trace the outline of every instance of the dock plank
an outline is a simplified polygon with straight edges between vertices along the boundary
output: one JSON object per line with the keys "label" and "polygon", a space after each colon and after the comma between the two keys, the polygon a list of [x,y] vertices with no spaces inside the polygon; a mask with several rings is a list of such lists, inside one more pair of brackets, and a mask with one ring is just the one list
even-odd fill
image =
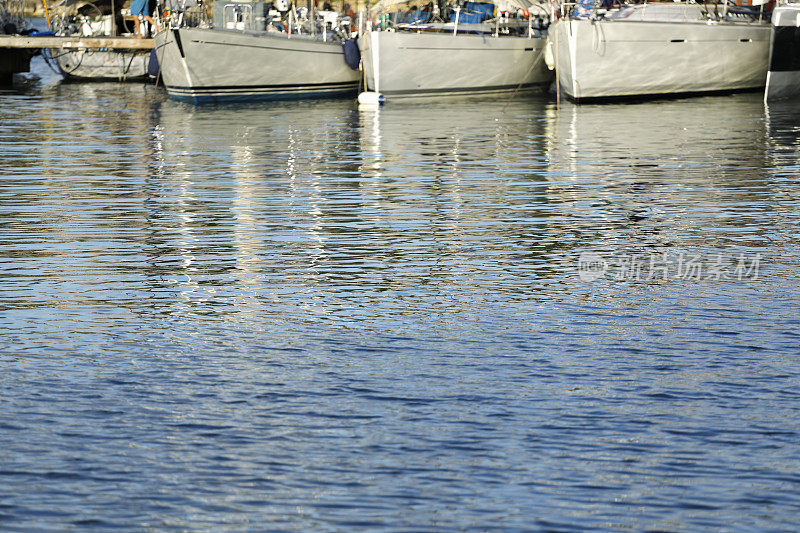
{"label": "dock plank", "polygon": [[44,37],[30,36],[0,35],[0,48],[39,48],[62,49],[86,49],[149,50],[154,47],[154,39],[107,37],[58,37],[48,36]]}

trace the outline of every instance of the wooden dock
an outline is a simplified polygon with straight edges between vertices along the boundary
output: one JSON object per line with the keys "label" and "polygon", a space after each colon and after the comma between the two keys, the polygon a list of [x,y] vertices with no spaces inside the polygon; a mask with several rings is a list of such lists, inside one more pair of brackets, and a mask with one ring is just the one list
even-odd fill
{"label": "wooden dock", "polygon": [[30,36],[0,35],[0,48],[57,49],[96,49],[133,50],[151,50],[154,46],[154,40],[142,38],[96,37],[60,37],[48,36],[44,37]]}

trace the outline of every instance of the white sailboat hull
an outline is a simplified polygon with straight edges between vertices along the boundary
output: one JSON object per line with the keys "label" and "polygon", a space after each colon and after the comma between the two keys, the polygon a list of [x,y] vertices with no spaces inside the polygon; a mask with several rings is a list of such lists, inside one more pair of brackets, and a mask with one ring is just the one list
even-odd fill
{"label": "white sailboat hull", "polygon": [[69,79],[78,80],[146,80],[148,76],[148,67],[150,55],[150,51],[100,51],[78,50],[51,50],[50,53],[64,76]]}
{"label": "white sailboat hull", "polygon": [[381,32],[369,32],[360,42],[368,90],[381,92],[388,98],[509,91],[514,89],[549,86],[554,74],[546,67],[543,56],[546,39],[539,37],[494,37],[490,34],[462,34],[454,35],[450,32]]}
{"label": "white sailboat hull", "polygon": [[220,101],[271,100],[326,97],[357,92],[359,73],[349,68],[345,62],[341,44],[296,36],[289,38],[284,34],[188,28],[165,30],[156,35],[155,43],[163,81],[171,97],[196,103]]}
{"label": "white sailboat hull", "polygon": [[764,24],[631,21],[581,19],[577,20],[562,20],[551,27],[560,88],[572,99],[660,95],[755,89],[765,86],[769,57],[770,27]]}

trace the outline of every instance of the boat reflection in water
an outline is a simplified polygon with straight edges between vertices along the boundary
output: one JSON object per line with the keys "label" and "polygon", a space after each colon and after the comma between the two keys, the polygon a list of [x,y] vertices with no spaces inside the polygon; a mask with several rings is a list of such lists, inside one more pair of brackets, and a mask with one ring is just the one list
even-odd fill
{"label": "boat reflection in water", "polygon": [[800,109],[797,105],[797,100],[771,101],[766,107],[766,121],[768,137],[768,154],[774,169],[775,175],[787,178],[796,178],[800,167],[800,117]]}
{"label": "boat reflection in water", "polygon": [[[760,94],[746,94],[623,105],[557,105],[546,98],[517,98],[504,110],[505,101],[468,98],[402,101],[375,111],[355,110],[351,101],[308,102],[244,108],[194,109],[179,105],[163,105],[161,113],[164,147],[173,168],[172,180],[184,171],[187,194],[213,204],[223,202],[236,222],[238,250],[230,257],[248,257],[246,264],[271,264],[267,256],[291,262],[303,257],[305,263],[278,267],[297,274],[296,283],[328,283],[331,271],[355,273],[356,263],[366,267],[365,275],[378,275],[394,261],[413,261],[422,241],[433,251],[447,276],[477,271],[479,262],[507,273],[539,279],[562,276],[580,250],[603,248],[617,252],[652,247],[710,247],[726,242],[753,218],[739,206],[761,202],[774,178],[763,164],[768,143]],[[187,235],[207,229],[197,222],[187,227]],[[194,218],[201,207],[191,202]],[[652,127],[653,116],[659,117],[659,127]]]}
{"label": "boat reflection in water", "polygon": [[685,247],[713,250],[715,246],[754,243],[758,240],[746,230],[749,224],[763,225],[764,211],[758,211],[758,221],[753,206],[770,201],[775,178],[763,161],[774,140],[764,126],[763,106],[760,94],[751,93],[632,104],[576,105],[549,106],[547,113],[547,143],[548,177],[552,196],[560,198],[559,208],[571,212],[576,232],[584,234],[583,241],[590,247],[612,253],[647,250],[657,252]]}
{"label": "boat reflection in water", "polygon": [[[334,285],[354,301],[369,300],[369,294],[355,289],[377,283],[413,293],[434,276],[453,290],[464,282],[460,276],[485,268],[510,273],[530,255],[539,256],[555,241],[531,247],[526,244],[547,221],[541,210],[545,189],[542,122],[516,116],[512,108],[503,113],[503,99],[487,105],[485,99],[445,99],[419,110],[418,104],[404,101],[376,112],[358,112],[350,100],[277,104],[266,107],[195,109],[180,105],[163,105],[161,121],[165,137],[161,149],[173,168],[172,180],[180,180],[192,221],[186,225],[186,247],[192,234],[210,231],[209,220],[197,216],[206,204],[213,219],[226,211],[231,218],[223,223],[236,235],[224,255],[244,271],[258,264],[256,293],[281,295],[287,291],[306,291],[310,308],[328,309],[337,302],[323,296],[322,286]],[[516,109],[539,109],[544,98],[516,102]],[[185,199],[158,204],[159,210],[180,210]],[[180,255],[200,258],[204,251],[188,249]],[[522,266],[520,275],[535,274]],[[420,242],[430,255],[421,254]]]}

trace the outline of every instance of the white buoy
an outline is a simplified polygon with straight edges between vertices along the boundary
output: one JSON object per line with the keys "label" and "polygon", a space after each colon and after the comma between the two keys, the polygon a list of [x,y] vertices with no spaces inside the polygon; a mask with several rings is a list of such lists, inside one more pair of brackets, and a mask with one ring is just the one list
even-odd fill
{"label": "white buoy", "polygon": [[383,95],[377,92],[371,91],[366,91],[359,94],[358,98],[359,108],[378,108],[382,104],[384,99]]}
{"label": "white buoy", "polygon": [[[369,46],[372,60],[374,91],[366,91],[359,94],[358,101],[360,109],[376,109],[382,104],[384,99],[382,94],[380,94],[380,77],[378,43],[378,36],[372,31],[368,31],[364,37],[365,44]],[[364,75],[365,89],[367,85],[366,69],[364,66]]]}

